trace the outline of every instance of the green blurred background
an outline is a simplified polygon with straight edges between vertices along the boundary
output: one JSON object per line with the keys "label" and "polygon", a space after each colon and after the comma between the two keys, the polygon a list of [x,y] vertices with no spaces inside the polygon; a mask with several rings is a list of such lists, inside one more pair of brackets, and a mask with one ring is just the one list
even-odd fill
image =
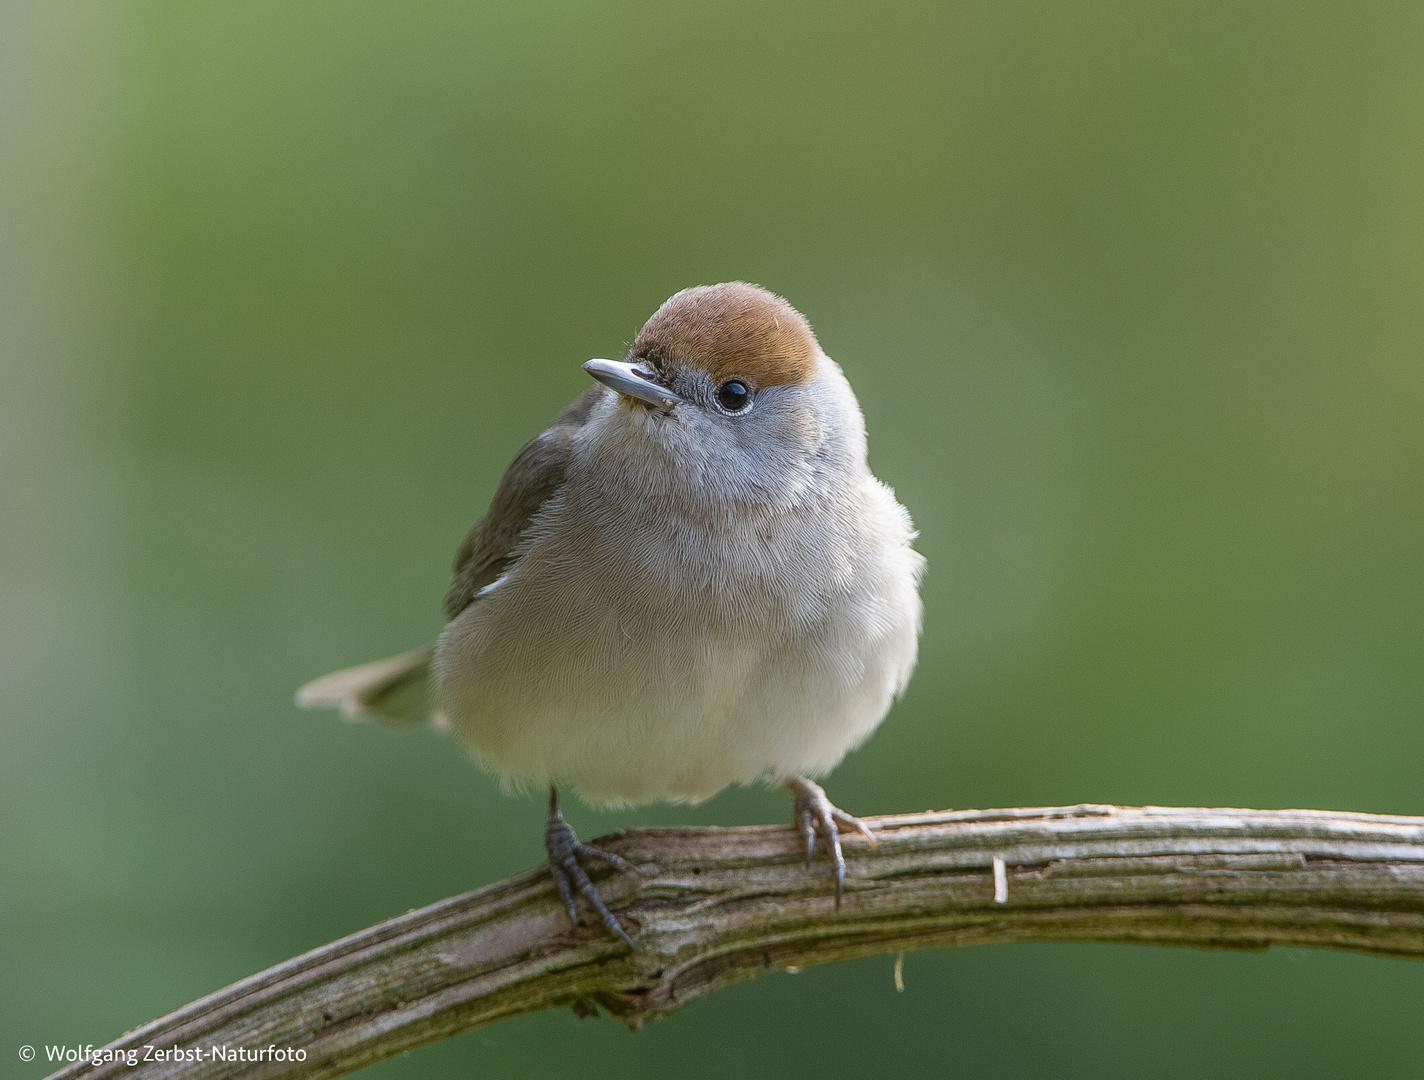
{"label": "green blurred background", "polygon": [[[1424,812],[1424,302],[1424,9],[1416,3],[528,3],[4,2],[0,22],[0,1075],[38,1079],[50,1066],[16,1060],[18,1044],[99,1042],[255,970],[391,915],[524,869],[540,856],[540,802],[506,798],[445,739],[297,712],[291,692],[312,675],[409,648],[435,634],[451,555],[515,450],[586,384],[582,360],[617,353],[665,296],[686,285],[743,277],[781,292],[806,313],[861,395],[876,469],[914,513],[929,566],[920,669],[903,703],[828,784],[852,812],[1101,801]],[[911,955],[897,995],[889,957],[757,980],[692,1005],[637,1034],[558,1011],[499,1024],[372,1067],[381,1080],[483,1076],[1331,1077],[1424,1075],[1424,964],[1297,950],[1241,955],[1112,946],[1004,946]],[[786,821],[781,793],[733,789],[701,807],[570,813],[585,837],[630,824]]]}

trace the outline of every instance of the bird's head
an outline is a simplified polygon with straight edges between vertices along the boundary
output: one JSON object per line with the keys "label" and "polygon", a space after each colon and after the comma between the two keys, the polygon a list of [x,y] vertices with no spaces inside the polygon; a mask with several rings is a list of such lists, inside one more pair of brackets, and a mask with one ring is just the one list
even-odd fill
{"label": "bird's head", "polygon": [[806,319],[784,299],[754,284],[734,282],[685,289],[668,299],[643,326],[624,360],[592,359],[583,365],[591,376],[614,391],[594,429],[606,451],[640,468],[653,488],[713,498],[781,503],[799,496],[819,471],[832,470],[830,478],[864,463],[864,429],[859,409],[841,371],[822,351]]}

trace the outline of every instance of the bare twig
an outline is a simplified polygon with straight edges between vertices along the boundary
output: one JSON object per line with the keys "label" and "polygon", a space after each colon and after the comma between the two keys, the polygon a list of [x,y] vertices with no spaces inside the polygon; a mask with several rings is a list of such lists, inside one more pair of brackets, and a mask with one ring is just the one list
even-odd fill
{"label": "bare twig", "polygon": [[[140,1063],[75,1063],[54,1078],[280,1078],[337,1077],[392,1054],[506,1017],[562,1005],[586,1013],[597,1005],[634,1026],[720,987],[768,971],[921,948],[1009,941],[1106,941],[1244,949],[1283,943],[1424,958],[1424,818],[1301,810],[1270,811],[1086,805],[1062,808],[932,813],[867,819],[879,840],[878,848],[850,842],[844,904],[835,911],[826,865],[806,865],[796,833],[786,828],[650,829],[614,834],[597,842],[640,867],[640,874],[606,874],[599,886],[638,944],[632,951],[593,921],[571,930],[548,873],[542,868],[398,917],[254,975],[134,1031],[99,1053],[135,1050]],[[300,1060],[279,1060],[288,1046]]]}

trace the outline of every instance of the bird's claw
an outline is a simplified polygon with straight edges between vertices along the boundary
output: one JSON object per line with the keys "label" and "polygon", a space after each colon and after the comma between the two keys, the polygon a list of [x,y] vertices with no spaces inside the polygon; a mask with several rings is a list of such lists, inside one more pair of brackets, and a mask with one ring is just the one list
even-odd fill
{"label": "bird's claw", "polygon": [[855,830],[874,847],[877,840],[864,822],[833,805],[820,785],[803,778],[792,778],[783,784],[794,797],[793,812],[796,826],[805,842],[808,867],[814,852],[818,835],[830,854],[834,867],[836,883],[835,892],[835,907],[840,908],[844,888],[845,864],[841,843],[840,828]]}
{"label": "bird's claw", "polygon": [[637,872],[631,864],[616,854],[579,842],[574,831],[563,818],[558,806],[557,791],[551,787],[549,816],[546,823],[545,843],[550,871],[558,887],[571,922],[578,925],[575,890],[583,896],[607,929],[633,948],[634,943],[617,919],[609,910],[581,864],[580,860],[599,859],[621,871]]}

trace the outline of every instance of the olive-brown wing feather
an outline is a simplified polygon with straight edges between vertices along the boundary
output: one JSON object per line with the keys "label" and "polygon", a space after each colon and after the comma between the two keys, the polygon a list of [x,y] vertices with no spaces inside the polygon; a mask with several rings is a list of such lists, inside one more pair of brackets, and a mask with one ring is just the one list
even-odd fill
{"label": "olive-brown wing feather", "polygon": [[444,600],[445,617],[453,619],[470,604],[480,590],[494,581],[510,566],[511,554],[535,513],[563,484],[574,437],[585,422],[594,404],[607,391],[596,385],[589,388],[561,412],[549,429],[523,447],[508,467],[484,517],[472,529],[457,551],[452,582]]}

